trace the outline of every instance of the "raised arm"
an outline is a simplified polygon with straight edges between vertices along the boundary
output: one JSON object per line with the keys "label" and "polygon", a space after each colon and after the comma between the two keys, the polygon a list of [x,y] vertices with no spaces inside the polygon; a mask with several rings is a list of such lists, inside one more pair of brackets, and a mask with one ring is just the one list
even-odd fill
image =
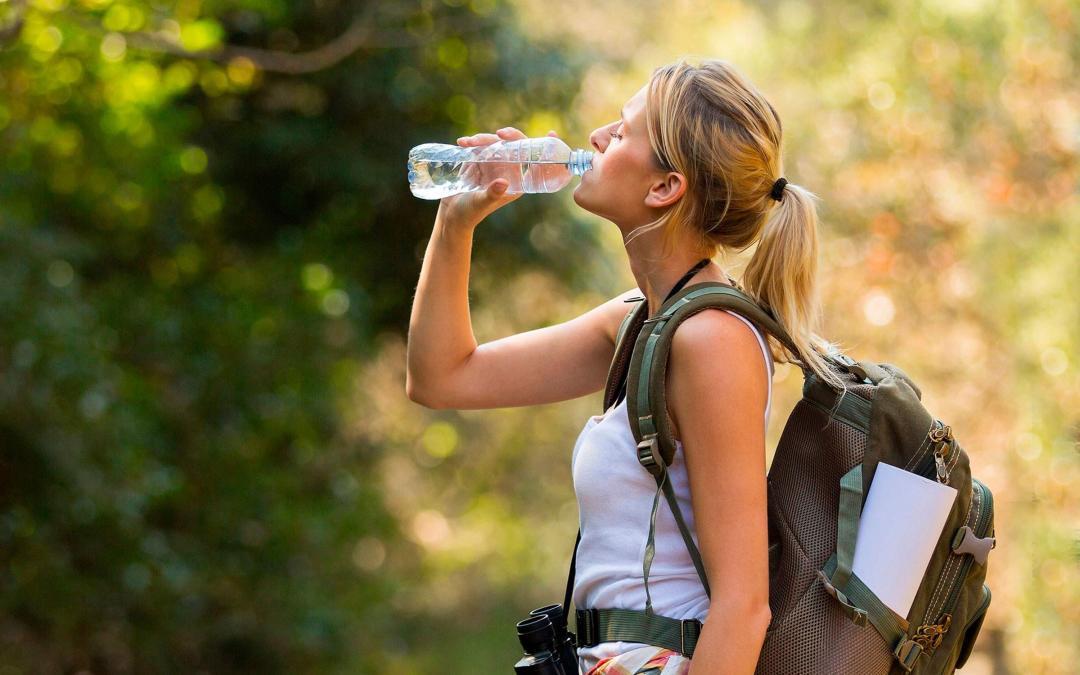
{"label": "raised arm", "polygon": [[639,293],[636,287],[566,322],[498,339],[478,346],[474,337],[468,303],[468,282],[473,232],[473,227],[455,227],[438,217],[425,255],[411,315],[407,349],[406,392],[410,399],[431,408],[473,409],[537,405],[580,397],[602,389],[614,351],[614,340],[618,325],[632,306],[622,300]]}

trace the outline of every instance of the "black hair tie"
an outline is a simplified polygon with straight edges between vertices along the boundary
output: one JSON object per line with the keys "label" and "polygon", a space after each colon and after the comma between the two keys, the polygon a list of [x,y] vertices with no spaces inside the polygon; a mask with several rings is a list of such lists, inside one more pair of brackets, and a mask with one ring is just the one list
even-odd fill
{"label": "black hair tie", "polygon": [[782,200],[784,188],[788,182],[786,178],[781,177],[774,183],[770,194],[771,198],[779,202]]}

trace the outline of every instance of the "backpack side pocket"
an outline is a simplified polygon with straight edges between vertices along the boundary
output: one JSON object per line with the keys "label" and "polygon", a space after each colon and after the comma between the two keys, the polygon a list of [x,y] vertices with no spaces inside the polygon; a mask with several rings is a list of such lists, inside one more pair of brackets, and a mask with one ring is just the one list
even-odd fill
{"label": "backpack side pocket", "polygon": [[973,649],[975,643],[985,619],[988,607],[991,601],[991,593],[989,587],[983,584],[984,597],[982,603],[973,616],[967,627],[965,627],[957,659],[955,665],[956,670],[962,668],[965,664]]}

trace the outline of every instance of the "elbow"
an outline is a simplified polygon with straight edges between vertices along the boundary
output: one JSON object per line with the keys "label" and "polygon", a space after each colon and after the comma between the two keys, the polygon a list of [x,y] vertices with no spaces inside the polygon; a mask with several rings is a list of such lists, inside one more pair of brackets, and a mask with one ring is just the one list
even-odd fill
{"label": "elbow", "polygon": [[762,635],[766,632],[771,622],[772,618],[771,608],[767,602],[763,605],[759,606],[759,609],[756,615],[757,623],[760,628]]}
{"label": "elbow", "polygon": [[420,387],[416,384],[415,380],[407,375],[405,385],[405,391],[409,400],[422,406],[431,409],[437,409],[440,407],[434,403],[425,390]]}
{"label": "elbow", "polygon": [[757,627],[763,635],[772,619],[771,609],[768,600],[767,590],[764,597],[757,595],[745,598],[743,602],[743,616],[746,616],[753,626]]}
{"label": "elbow", "polygon": [[727,600],[711,603],[710,616],[714,610],[722,612],[724,616],[738,617],[737,624],[743,627],[753,635],[763,640],[772,618],[771,609],[767,600],[752,599],[748,597],[741,598],[729,596]]}
{"label": "elbow", "polygon": [[766,603],[753,605],[747,615],[752,623],[754,639],[762,643],[772,619],[772,615],[771,610],[767,602]]}
{"label": "elbow", "polygon": [[743,617],[738,623],[742,626],[742,630],[747,643],[759,646],[763,643],[772,619],[771,610],[767,602],[765,604],[757,603],[745,603],[735,616]]}

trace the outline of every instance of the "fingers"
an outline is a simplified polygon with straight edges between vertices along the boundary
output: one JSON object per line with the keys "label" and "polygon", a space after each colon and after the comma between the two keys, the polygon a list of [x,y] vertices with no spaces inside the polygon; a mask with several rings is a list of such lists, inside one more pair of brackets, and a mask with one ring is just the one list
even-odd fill
{"label": "fingers", "polygon": [[[457,138],[457,143],[462,146],[470,146],[487,145],[502,140],[515,140],[527,138],[526,134],[518,129],[513,127],[505,127],[494,133],[479,133],[469,136],[465,136]],[[547,136],[558,136],[554,130],[548,132]]]}
{"label": "fingers", "polygon": [[527,138],[526,134],[519,130],[513,127],[507,127],[497,131],[496,133],[502,140],[515,140]]}
{"label": "fingers", "polygon": [[470,136],[462,137],[457,139],[458,144],[464,146],[468,146],[487,145],[502,140],[496,134],[486,133],[480,133]]}

